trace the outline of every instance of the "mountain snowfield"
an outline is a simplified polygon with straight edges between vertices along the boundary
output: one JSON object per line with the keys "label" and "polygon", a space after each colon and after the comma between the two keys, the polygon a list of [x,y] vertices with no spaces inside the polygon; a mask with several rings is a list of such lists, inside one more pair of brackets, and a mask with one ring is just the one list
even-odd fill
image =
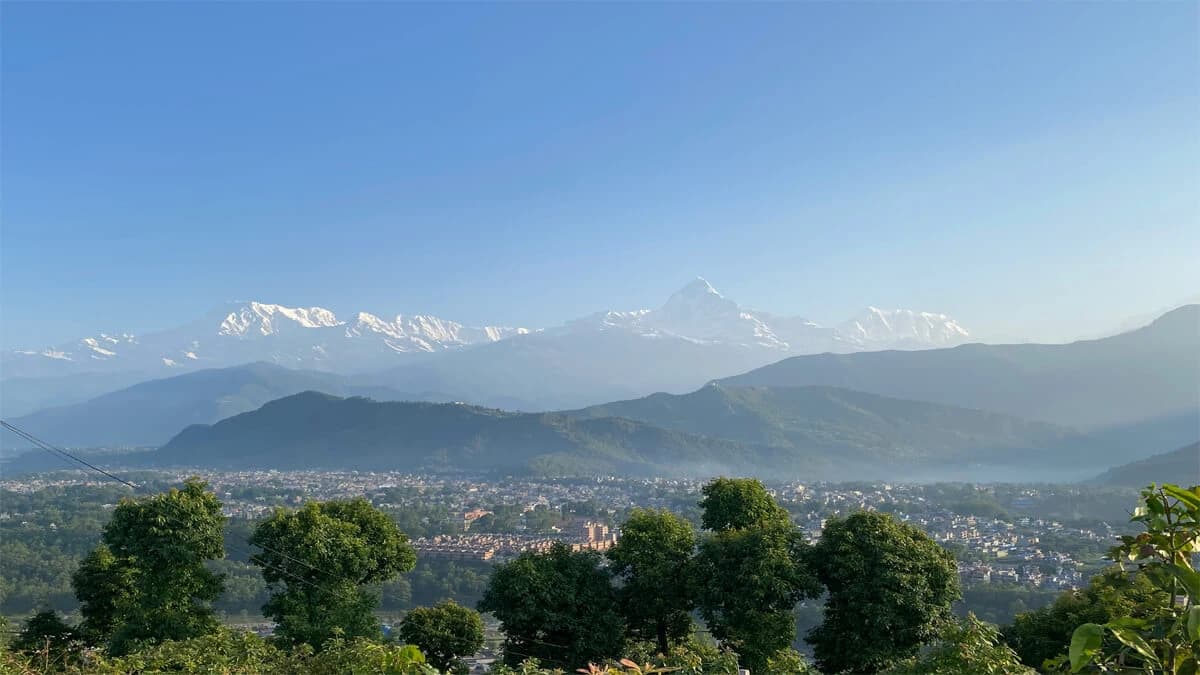
{"label": "mountain snowfield", "polygon": [[103,333],[49,348],[6,351],[0,364],[5,378],[51,377],[83,373],[139,372],[159,376],[190,369],[221,367],[261,361],[288,366],[343,373],[364,372],[401,366],[420,356],[473,348],[536,333],[563,340],[579,339],[586,342],[599,334],[616,333],[648,340],[668,338],[692,343],[761,352],[764,362],[789,355],[891,349],[919,349],[951,346],[968,341],[969,333],[945,314],[870,308],[840,326],[826,327],[801,317],[785,317],[745,308],[722,295],[704,279],[698,278],[675,293],[658,309],[601,312],[542,331],[500,326],[471,326],[430,315],[400,315],[390,318],[360,311],[349,322],[323,307],[291,307],[259,302],[240,302],[217,310],[183,326],[139,336],[123,333]]}

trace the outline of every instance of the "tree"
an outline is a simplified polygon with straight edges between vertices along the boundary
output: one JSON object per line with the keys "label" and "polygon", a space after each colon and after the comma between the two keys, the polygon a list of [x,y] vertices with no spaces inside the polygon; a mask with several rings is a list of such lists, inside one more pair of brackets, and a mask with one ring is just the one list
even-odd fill
{"label": "tree", "polygon": [[743,662],[753,673],[767,669],[769,659],[790,646],[795,633],[794,607],[801,599],[817,596],[821,588],[805,563],[806,544],[801,532],[792,525],[786,511],[775,502],[758,480],[720,478],[706,485],[702,502],[704,526],[715,531],[701,543],[694,567],[697,587],[697,605],[713,635],[735,649]]}
{"label": "tree", "polygon": [[691,580],[691,561],[695,548],[695,534],[689,522],[670,512],[636,509],[622,526],[620,540],[607,553],[614,577],[621,582],[616,595],[630,635],[636,639],[655,640],[661,655],[670,653],[670,642],[680,642],[691,632],[692,623],[689,613],[694,607],[694,596]]}
{"label": "tree", "polygon": [[1116,567],[1093,577],[1085,589],[1066,591],[1045,607],[1016,615],[1012,624],[1003,628],[1002,635],[1005,642],[1013,648],[1025,665],[1040,669],[1046,661],[1065,654],[1072,634],[1076,627],[1085,623],[1102,624],[1121,617],[1144,619],[1153,612],[1153,608],[1165,603],[1166,593],[1158,590],[1144,575],[1128,575]]}
{"label": "tree", "polygon": [[13,651],[28,653],[43,652],[50,658],[61,661],[63,653],[69,649],[71,644],[77,637],[76,631],[61,618],[56,611],[44,610],[29,618],[20,632],[10,646]]}
{"label": "tree", "polygon": [[277,622],[276,635],[294,643],[306,643],[319,650],[336,633],[347,638],[379,636],[381,629],[373,614],[379,603],[379,591],[363,588],[371,584],[379,584],[414,568],[416,556],[407,539],[388,516],[362,498],[348,501],[310,502],[295,512],[279,508],[255,529],[249,541],[263,550],[251,557],[251,562],[261,567],[264,579],[275,587],[262,612]]}
{"label": "tree", "polygon": [[505,662],[514,667],[530,656],[570,670],[620,655],[624,639],[624,627],[609,576],[600,566],[601,558],[596,552],[573,552],[563,544],[557,544],[545,553],[526,552],[511,562],[496,567],[478,609],[496,615],[505,634]]}
{"label": "tree", "polygon": [[1022,664],[1017,654],[1001,640],[999,632],[992,626],[977,619],[974,614],[969,614],[964,620],[949,624],[941,636],[925,651],[919,656],[902,661],[886,672],[896,675],[1035,675],[1034,671]]}
{"label": "tree", "polygon": [[818,595],[821,587],[804,562],[805,544],[799,531],[792,527],[777,524],[764,527],[716,532],[702,542],[695,564],[698,590],[697,604],[712,634],[737,652],[745,666],[753,672],[761,672],[766,668],[768,659],[790,646],[795,635],[794,607],[800,600]]}
{"label": "tree", "polygon": [[467,672],[462,659],[479,651],[484,645],[484,626],[479,613],[450,601],[446,601],[433,607],[412,609],[404,618],[400,626],[399,633],[404,642],[419,647],[432,666],[443,672]]}
{"label": "tree", "polygon": [[102,534],[103,544],[90,555],[73,579],[76,593],[82,604],[86,630],[100,636],[109,636],[109,651],[114,654],[126,653],[136,641],[185,639],[214,632],[219,626],[210,604],[222,592],[222,578],[205,567],[206,562],[224,557],[221,505],[205,483],[195,479],[185,482],[183,488],[145,498],[121,500]]}
{"label": "tree", "polygon": [[126,561],[119,562],[107,545],[102,543],[82,560],[72,578],[72,582],[83,619],[79,627],[79,634],[85,642],[94,645],[106,644],[113,634],[120,620],[121,607],[127,605],[135,595],[133,567]]}
{"label": "tree", "polygon": [[1071,637],[1067,661],[1072,672],[1090,670],[1195,675],[1200,669],[1200,573],[1193,566],[1196,554],[1200,552],[1200,485],[1187,488],[1169,485],[1152,485],[1141,492],[1141,501],[1130,520],[1146,528],[1141,534],[1121,536],[1121,544],[1110,551],[1109,557],[1128,567],[1127,574],[1145,577],[1159,592],[1160,600],[1142,617],[1126,616],[1116,617],[1104,623],[1087,622],[1076,628]]}
{"label": "tree", "polygon": [[961,596],[954,557],[917,528],[878,512],[859,512],[847,517],[828,521],[819,542],[810,550],[811,565],[827,590],[823,623],[807,634],[819,668],[825,672],[873,673],[915,655],[921,646],[935,638],[950,619],[950,604]]}
{"label": "tree", "polygon": [[704,497],[700,504],[703,511],[702,524],[705,529],[714,531],[737,530],[776,524],[787,524],[790,520],[787,511],[781,507],[767,491],[761,482],[755,479],[717,478],[705,485],[702,490]]}

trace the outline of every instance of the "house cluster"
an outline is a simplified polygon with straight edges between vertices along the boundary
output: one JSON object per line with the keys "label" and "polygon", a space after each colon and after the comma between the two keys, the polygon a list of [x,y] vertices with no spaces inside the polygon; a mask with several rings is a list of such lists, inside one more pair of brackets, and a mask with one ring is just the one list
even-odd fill
{"label": "house cluster", "polygon": [[595,550],[604,552],[617,541],[617,535],[605,524],[592,521],[579,521],[552,536],[540,536],[513,534],[480,534],[444,535],[418,539],[412,543],[419,557],[426,558],[465,561],[501,561],[511,559],[525,552],[545,552],[558,543],[566,545],[573,551]]}

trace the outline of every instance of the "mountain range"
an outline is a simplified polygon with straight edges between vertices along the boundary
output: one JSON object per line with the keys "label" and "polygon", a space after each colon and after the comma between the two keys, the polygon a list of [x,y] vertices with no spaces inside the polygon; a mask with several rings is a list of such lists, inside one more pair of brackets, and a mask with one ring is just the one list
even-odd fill
{"label": "mountain range", "polygon": [[160,446],[185,427],[200,423],[210,423],[258,408],[269,401],[305,391],[316,390],[339,396],[361,396],[384,400],[452,400],[434,393],[412,394],[381,387],[357,385],[345,376],[317,371],[294,370],[268,363],[254,363],[241,366],[203,370],[141,383],[96,397],[84,402],[44,409],[12,420],[21,428],[37,436],[51,439],[59,446],[98,447]]}
{"label": "mountain range", "polygon": [[[1023,463],[1045,464],[1048,457],[1068,461],[1086,448],[1070,430],[984,412],[826,388],[790,390],[730,390],[708,387],[691,395],[669,398],[659,397],[564,413],[513,413],[456,403],[383,402],[306,392],[271,402],[258,409],[208,425],[190,426],[155,453],[144,455],[151,464],[262,468],[309,467],[523,473],[546,475],[616,474],[684,476],[723,473],[816,477],[895,477],[897,471]],[[611,414],[623,412],[659,420],[662,424]]]}
{"label": "mountain range", "polygon": [[950,317],[935,313],[870,308],[838,326],[826,327],[809,320],[747,309],[717,292],[706,280],[697,279],[670,296],[660,308],[629,311],[603,311],[550,328],[472,327],[430,315],[398,315],[391,319],[360,311],[349,321],[322,307],[299,308],[256,302],[227,305],[183,326],[139,336],[126,333],[101,333],[49,348],[10,350],[1,355],[0,408],[6,416],[19,416],[45,407],[84,401],[77,388],[82,381],[91,396],[149,379],[203,369],[226,367],[261,361],[301,369],[361,376],[363,384],[407,391],[438,391],[464,401],[523,410],[544,410],[585,405],[661,391],[687,392],[714,378],[731,375],[796,354],[884,349],[922,349],[960,344],[970,338],[968,332]]}
{"label": "mountain range", "polygon": [[[978,452],[1006,448],[1005,462],[1021,447],[1078,448],[1083,431],[1052,417],[1059,397],[1113,408],[1100,416],[1104,422],[1086,427],[1093,460],[1113,464],[1190,441],[1200,428],[1200,406],[1187,401],[1188,384],[1200,378],[1196,366],[1187,363],[1200,353],[1200,339],[1191,333],[1186,310],[1176,310],[1146,327],[1116,337],[1067,345],[971,346],[918,352],[893,351],[833,357],[803,357],[799,361],[836,358],[847,365],[839,379],[758,383],[744,380],[772,373],[770,367],[679,395],[660,393],[569,410],[563,414],[576,418],[621,417],[679,432],[777,448],[845,447],[847,459],[863,447],[915,461],[957,448]],[[309,390],[341,396],[365,396],[384,401],[462,401],[463,380],[371,375],[349,376],[259,363],[200,371],[144,382],[78,403],[46,409],[12,420],[26,430],[65,446],[159,446],[187,425],[212,423],[254,409],[274,399]],[[483,377],[494,378],[490,385],[515,399],[517,394],[536,393],[536,382],[520,372],[534,360],[556,355],[577,374],[591,368],[598,383],[622,362],[621,349],[606,354],[602,348],[631,341],[656,347],[659,364],[701,346],[664,339],[640,340],[619,330],[587,354],[560,354],[548,348],[518,349],[538,344],[539,334],[528,340],[510,340],[458,354],[458,361],[479,359],[471,371],[476,387]],[[1059,386],[1047,400],[1048,378],[1033,367],[1047,359],[1018,363],[1013,359],[1030,349],[1052,349]],[[1139,383],[1139,419],[1125,421],[1128,383]],[[653,384],[628,363],[618,368],[630,389]],[[404,389],[380,383],[395,380],[417,385]],[[1072,375],[1062,365],[1075,363],[1084,373]],[[657,367],[654,358],[640,364],[649,370]],[[856,366],[857,359],[872,359],[868,366]],[[537,371],[549,381],[550,367]],[[512,410],[520,405],[491,404]],[[794,358],[777,366],[791,368]],[[503,349],[503,357],[488,354]]]}
{"label": "mountain range", "polygon": [[1028,344],[1012,345],[967,344],[947,349],[901,352],[893,351],[795,356],[718,382],[724,386],[834,386],[888,396],[970,407],[1085,429],[1098,429],[1176,415],[1193,416],[1200,405],[1200,305],[1189,305],[1171,311],[1144,327],[1111,337],[1057,345]]}

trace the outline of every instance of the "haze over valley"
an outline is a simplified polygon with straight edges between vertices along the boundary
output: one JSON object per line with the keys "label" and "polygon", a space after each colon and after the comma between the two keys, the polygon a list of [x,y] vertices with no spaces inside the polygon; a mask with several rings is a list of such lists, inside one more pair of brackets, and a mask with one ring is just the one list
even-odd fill
{"label": "haze over valley", "polygon": [[[321,308],[296,309],[253,303],[143,338],[101,336],[37,353],[6,353],[18,375],[3,379],[5,415],[22,429],[62,445],[81,448],[140,448],[126,459],[140,466],[360,469],[385,470],[398,464],[433,471],[573,475],[700,476],[732,473],[832,480],[887,478],[983,480],[1000,474],[1026,480],[1082,480],[1094,476],[1093,466],[1117,466],[1186,445],[1200,434],[1200,305],[1184,305],[1124,334],[1057,345],[990,345],[974,342],[966,329],[944,314],[872,308],[836,327],[745,309],[700,278],[686,285],[655,310],[601,312],[546,329],[471,327],[431,317],[410,316],[387,321],[363,313],[350,323]],[[103,391],[95,396],[81,381]]]}

